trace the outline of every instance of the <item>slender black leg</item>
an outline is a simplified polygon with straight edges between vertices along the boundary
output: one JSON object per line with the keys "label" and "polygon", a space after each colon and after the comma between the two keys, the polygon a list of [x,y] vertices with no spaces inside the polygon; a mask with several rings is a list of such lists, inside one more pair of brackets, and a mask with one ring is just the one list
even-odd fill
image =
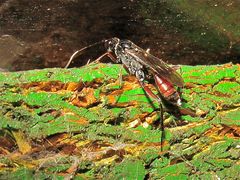
{"label": "slender black leg", "polygon": [[164,126],[163,111],[162,103],[161,98],[156,95],[145,85],[143,81],[139,81],[140,84],[145,91],[147,95],[149,98],[153,98],[155,100],[159,103],[160,113],[160,119],[159,128],[161,132],[161,137],[160,141],[161,145],[161,151],[163,151],[163,142],[165,138]]}
{"label": "slender black leg", "polygon": [[161,103],[159,104],[160,110],[160,121],[159,125],[160,125],[159,129],[161,130],[161,151],[163,151],[163,142],[165,138],[164,125],[163,112],[163,108]]}

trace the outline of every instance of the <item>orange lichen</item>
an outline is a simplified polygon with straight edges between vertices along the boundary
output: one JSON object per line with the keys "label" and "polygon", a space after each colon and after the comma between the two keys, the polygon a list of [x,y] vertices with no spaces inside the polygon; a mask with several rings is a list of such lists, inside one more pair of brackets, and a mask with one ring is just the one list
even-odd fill
{"label": "orange lichen", "polygon": [[69,119],[68,121],[70,122],[74,122],[81,125],[85,125],[89,124],[88,120],[85,118],[80,118],[77,120],[73,120]]}
{"label": "orange lichen", "polygon": [[70,100],[71,103],[76,106],[81,107],[87,107],[97,102],[97,100],[94,95],[94,89],[92,88],[83,88],[81,92],[78,92],[74,93]]}

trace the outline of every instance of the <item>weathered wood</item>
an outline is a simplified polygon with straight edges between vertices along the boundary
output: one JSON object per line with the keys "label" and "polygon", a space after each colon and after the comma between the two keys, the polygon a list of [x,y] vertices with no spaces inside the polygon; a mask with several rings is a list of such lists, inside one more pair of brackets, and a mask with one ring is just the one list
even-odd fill
{"label": "weathered wood", "polygon": [[[0,140],[0,176],[9,179],[16,177],[44,179],[49,178],[98,178],[117,179],[121,178],[138,179],[150,178],[157,179],[172,178],[176,177],[182,179],[190,178],[213,179],[217,178],[226,179],[233,179],[239,176],[240,166],[239,162],[240,152],[240,144],[239,140],[240,130],[240,66],[230,64],[210,66],[183,66],[181,72],[186,85],[182,92],[183,102],[183,108],[189,108],[195,110],[198,116],[194,117],[183,115],[176,117],[170,113],[164,112],[165,134],[164,149],[161,153],[160,141],[161,134],[156,125],[159,120],[158,104],[149,100],[139,85],[135,77],[129,76],[121,66],[109,64],[93,64],[82,68],[66,69],[48,69],[9,73],[5,72],[0,74],[1,103],[0,120],[1,133]],[[120,71],[123,76],[122,83],[119,77]],[[154,90],[153,85],[148,86]]]}

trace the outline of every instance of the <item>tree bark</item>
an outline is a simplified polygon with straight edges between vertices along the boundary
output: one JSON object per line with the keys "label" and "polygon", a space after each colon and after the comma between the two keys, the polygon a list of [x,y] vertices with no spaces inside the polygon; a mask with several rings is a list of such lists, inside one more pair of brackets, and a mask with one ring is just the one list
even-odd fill
{"label": "tree bark", "polygon": [[[179,178],[212,179],[216,178],[227,179],[233,179],[239,176],[240,166],[240,144],[239,140],[240,130],[239,124],[240,116],[240,66],[231,64],[208,66],[182,66],[181,73],[186,85],[182,90],[183,103],[180,112],[190,109],[195,112],[197,116],[192,116],[185,114],[173,114],[175,107],[164,113],[165,136],[161,152],[161,132],[158,128],[159,116],[159,104],[148,98],[135,77],[128,75],[121,65],[105,64],[93,64],[81,68],[67,69],[58,68],[17,72],[4,72],[0,73],[1,104],[0,119],[1,134],[0,139],[0,177],[14,178],[19,177],[43,179],[50,178],[96,178],[117,179],[122,178],[137,179],[152,178],[150,179]],[[148,84],[149,88],[156,92],[154,85]]]}

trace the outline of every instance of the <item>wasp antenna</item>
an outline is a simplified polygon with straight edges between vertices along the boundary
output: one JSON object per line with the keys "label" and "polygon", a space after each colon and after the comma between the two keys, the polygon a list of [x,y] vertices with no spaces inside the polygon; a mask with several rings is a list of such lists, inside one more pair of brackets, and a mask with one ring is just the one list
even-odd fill
{"label": "wasp antenna", "polygon": [[64,68],[68,68],[68,67],[72,61],[73,59],[76,55],[77,54],[81,51],[83,51],[81,49],[79,50],[74,52],[71,56],[68,62]]}
{"label": "wasp antenna", "polygon": [[83,48],[74,52],[71,56],[68,62],[65,66],[64,68],[68,68],[71,63],[75,57],[76,58],[78,56],[80,56],[83,52],[84,51],[98,45],[103,44],[104,44],[106,40],[101,40],[103,41],[99,41]]}

